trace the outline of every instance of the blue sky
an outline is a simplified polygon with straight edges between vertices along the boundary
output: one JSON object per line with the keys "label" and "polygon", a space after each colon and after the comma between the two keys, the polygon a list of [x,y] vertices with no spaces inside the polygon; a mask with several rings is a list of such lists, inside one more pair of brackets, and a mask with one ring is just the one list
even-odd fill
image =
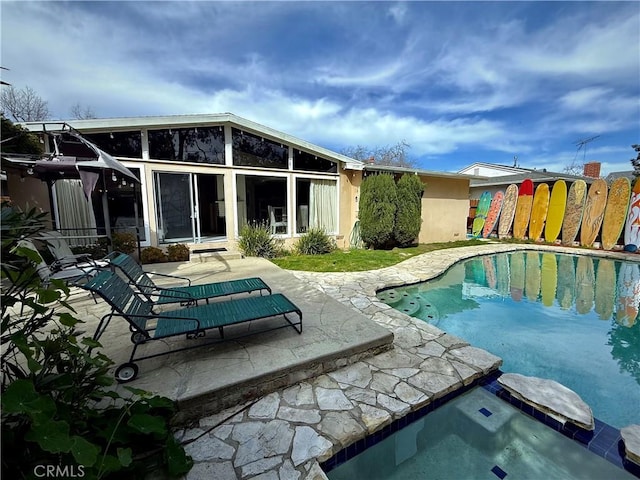
{"label": "blue sky", "polygon": [[[604,173],[631,169],[632,144],[640,142],[640,3],[632,2],[82,2],[0,2],[2,49],[2,78],[18,88],[29,86],[48,102],[54,118],[69,118],[72,104],[88,105],[100,117],[231,112],[336,151],[351,146],[385,146],[404,140],[410,145],[409,155],[424,169],[454,171],[479,160],[510,165],[516,155],[520,166],[560,171],[575,160],[602,161]],[[596,139],[578,152],[576,142],[598,135]]]}

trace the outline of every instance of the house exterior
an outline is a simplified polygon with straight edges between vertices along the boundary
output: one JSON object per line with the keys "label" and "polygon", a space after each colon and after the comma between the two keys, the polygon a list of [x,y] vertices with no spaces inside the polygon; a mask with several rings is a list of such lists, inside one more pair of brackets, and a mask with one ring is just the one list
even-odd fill
{"label": "house exterior", "polygon": [[[84,201],[77,181],[56,181],[49,198],[46,186],[38,180],[8,172],[9,193],[14,203],[41,207],[45,211],[53,211],[52,220],[57,228],[66,229],[84,226],[104,231],[100,190],[107,190],[110,227],[115,231],[137,231],[143,246],[161,246],[174,243],[187,243],[192,250],[219,249],[235,250],[240,229],[247,223],[260,222],[269,225],[272,232],[290,245],[310,228],[321,227],[335,238],[339,247],[348,248],[354,225],[357,220],[359,189],[364,175],[389,171],[400,175],[404,169],[369,165],[268,127],[229,113],[217,114],[79,120],[66,122],[100,148],[115,157],[140,179],[140,185],[115,175],[95,188],[92,208]],[[465,236],[470,176],[405,169],[420,176],[426,186],[423,202],[423,226],[419,238],[421,242],[452,241]],[[22,125],[40,135],[47,149],[55,148],[50,129],[40,121]],[[62,155],[73,155],[74,143],[62,141]]]}

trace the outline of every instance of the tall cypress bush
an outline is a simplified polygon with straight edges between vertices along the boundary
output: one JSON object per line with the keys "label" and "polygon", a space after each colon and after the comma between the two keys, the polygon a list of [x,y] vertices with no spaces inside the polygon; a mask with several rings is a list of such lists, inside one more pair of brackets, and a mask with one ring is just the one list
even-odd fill
{"label": "tall cypress bush", "polygon": [[359,216],[361,235],[362,240],[369,246],[376,248],[388,246],[393,239],[397,199],[397,189],[393,176],[386,174],[366,176],[361,185],[360,194]]}
{"label": "tall cypress bush", "polygon": [[412,244],[416,239],[420,231],[422,219],[421,218],[421,199],[424,189],[424,185],[417,175],[409,174],[404,174],[397,183],[397,208],[394,232],[394,237],[400,246],[407,246]]}

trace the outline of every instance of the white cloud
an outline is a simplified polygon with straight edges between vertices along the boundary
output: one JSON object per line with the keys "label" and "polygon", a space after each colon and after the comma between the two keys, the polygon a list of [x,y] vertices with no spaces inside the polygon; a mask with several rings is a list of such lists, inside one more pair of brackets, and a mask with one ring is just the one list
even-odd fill
{"label": "white cloud", "polygon": [[390,7],[388,11],[388,15],[392,17],[397,24],[402,25],[404,21],[407,14],[407,8],[406,4],[402,3],[396,3]]}

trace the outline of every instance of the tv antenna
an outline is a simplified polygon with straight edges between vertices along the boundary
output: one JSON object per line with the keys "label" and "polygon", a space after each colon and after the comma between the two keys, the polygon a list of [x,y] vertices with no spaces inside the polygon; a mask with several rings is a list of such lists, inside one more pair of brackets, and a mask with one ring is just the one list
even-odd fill
{"label": "tv antenna", "polygon": [[578,153],[582,148],[583,150],[583,165],[586,161],[586,158],[587,144],[591,142],[600,137],[600,135],[598,135],[585,139],[579,140],[573,143],[577,146],[576,154],[574,158],[574,164],[577,157]]}

